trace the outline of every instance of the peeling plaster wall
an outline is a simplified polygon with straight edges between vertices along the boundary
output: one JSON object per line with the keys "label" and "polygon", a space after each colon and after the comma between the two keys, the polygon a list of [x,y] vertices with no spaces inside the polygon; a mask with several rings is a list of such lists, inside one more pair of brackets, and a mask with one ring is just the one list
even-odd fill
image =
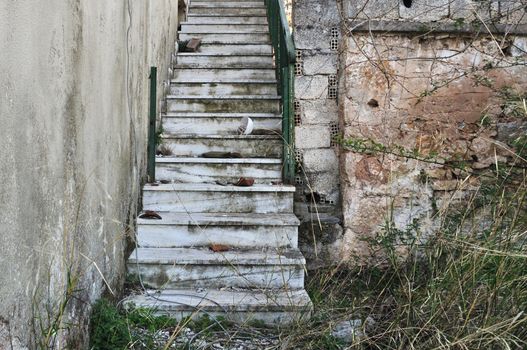
{"label": "peeling plaster wall", "polygon": [[177,1],[164,0],[144,2],[110,1],[23,1],[1,0],[0,5],[0,157],[0,272],[0,348],[17,349],[35,348],[41,336],[40,326],[47,327],[45,319],[56,314],[66,295],[68,276],[77,280],[75,298],[69,300],[62,330],[54,340],[58,347],[85,348],[90,304],[101,295],[104,285],[102,275],[116,293],[123,278],[127,227],[135,213],[145,161],[148,109],[149,65],[159,66],[159,80],[168,79],[168,67],[177,29]]}
{"label": "peeling plaster wall", "polygon": [[[343,152],[340,159],[345,233],[344,258],[359,257],[365,259],[370,253],[364,240],[373,237],[385,223],[392,221],[397,229],[403,231],[417,223],[423,232],[429,232],[438,222],[437,214],[451,204],[454,197],[457,201],[469,198],[481,186],[478,177],[468,175],[492,170],[496,162],[513,162],[511,142],[524,132],[527,125],[524,119],[511,116],[500,95],[506,88],[523,95],[527,86],[526,53],[504,57],[497,50],[496,42],[489,37],[463,38],[456,35],[384,35],[353,34],[346,42],[342,67],[344,72],[340,100],[344,139],[368,139],[391,148],[398,147],[414,152],[421,158],[429,157],[430,162],[415,160],[383,153],[368,155],[355,152],[353,147]],[[463,163],[464,171],[440,164],[451,160]],[[499,132],[507,127],[517,129],[515,136]],[[525,42],[524,38],[510,39]],[[375,57],[369,61],[364,57]]]}
{"label": "peeling plaster wall", "polygon": [[[525,1],[482,1],[460,0],[438,1],[414,0],[409,9],[400,1],[373,0],[349,1],[296,0],[294,4],[295,41],[304,68],[296,80],[296,96],[300,119],[295,130],[299,159],[310,186],[304,186],[302,196],[310,189],[337,199],[342,212],[335,208],[329,210],[334,226],[325,227],[313,223],[313,210],[297,203],[297,213],[312,220],[301,228],[302,248],[311,262],[321,260],[317,265],[347,261],[363,263],[375,258],[366,241],[374,237],[389,220],[401,231],[417,223],[423,232],[431,232],[437,225],[437,213],[447,205],[462,202],[477,190],[480,184],[476,176],[466,177],[466,173],[491,171],[495,161],[511,162],[511,144],[514,139],[525,134],[527,127],[525,120],[512,117],[502,99],[503,90],[509,90],[514,94],[525,94],[527,80],[526,55],[527,15]],[[337,132],[345,140],[373,140],[379,144],[412,150],[435,159],[458,159],[466,165],[466,172],[457,171],[445,166],[386,154],[364,154],[351,147],[329,147],[332,131],[325,127],[338,120]],[[327,99],[326,75],[337,73],[338,100]],[[339,27],[338,52],[331,50],[331,28]],[[321,216],[324,220],[329,216],[323,212]]]}

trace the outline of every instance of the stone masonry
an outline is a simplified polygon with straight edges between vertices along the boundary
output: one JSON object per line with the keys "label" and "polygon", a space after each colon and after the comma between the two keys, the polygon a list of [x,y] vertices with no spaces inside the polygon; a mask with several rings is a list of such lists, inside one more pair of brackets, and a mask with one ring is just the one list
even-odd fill
{"label": "stone masonry", "polygon": [[[449,205],[470,197],[481,185],[476,173],[492,172],[497,162],[505,164],[518,160],[513,156],[514,143],[524,137],[527,126],[517,110],[527,84],[526,51],[527,15],[523,1],[413,1],[408,8],[402,1],[326,1],[302,0],[294,3],[295,42],[299,51],[296,85],[297,112],[296,145],[301,163],[299,181],[304,183],[305,204],[296,206],[309,219],[310,203],[318,202],[322,219],[335,224],[325,225],[311,224],[304,227],[305,248],[316,262],[318,252],[326,262],[369,261],[376,254],[369,250],[366,241],[378,234],[387,223],[403,231],[415,225],[425,234],[437,226],[437,213]],[[385,152],[365,154],[363,145],[383,145]],[[451,167],[454,162],[463,162],[464,171]],[[331,140],[334,135],[342,135],[343,145]],[[416,155],[412,158],[396,155],[404,152]],[[341,216],[343,233],[339,232]]]}
{"label": "stone masonry", "polygon": [[338,161],[338,150],[334,141],[339,133],[337,98],[338,68],[338,51],[340,43],[340,21],[336,2],[323,2],[315,0],[294,1],[293,12],[294,36],[297,52],[297,62],[295,68],[295,138],[296,156],[298,164],[296,214],[302,219],[301,240],[304,252],[311,262],[310,267],[323,265],[338,258],[334,254],[342,237],[340,214],[340,195]]}

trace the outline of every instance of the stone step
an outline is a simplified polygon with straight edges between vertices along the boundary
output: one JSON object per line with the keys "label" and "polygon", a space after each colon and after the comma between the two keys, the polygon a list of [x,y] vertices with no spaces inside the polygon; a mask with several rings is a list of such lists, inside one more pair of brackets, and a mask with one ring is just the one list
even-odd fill
{"label": "stone step", "polygon": [[269,44],[254,43],[226,44],[211,44],[203,43],[199,49],[199,53],[226,54],[238,54],[242,55],[261,54],[272,54],[273,52],[272,46]]}
{"label": "stone step", "polygon": [[242,81],[230,83],[195,83],[189,82],[181,83],[175,82],[171,83],[170,90],[171,95],[277,95],[277,88],[276,83],[262,82],[249,80],[247,81]]}
{"label": "stone step", "polygon": [[202,43],[213,44],[213,43],[220,44],[228,44],[239,43],[237,44],[253,43],[270,44],[270,37],[268,33],[223,33],[219,32],[215,33],[206,33],[180,32],[179,36],[180,40],[189,40],[193,38],[198,38],[202,40]]}
{"label": "stone step", "polygon": [[208,213],[212,212],[235,213],[293,213],[293,194],[295,190],[294,186],[280,185],[270,185],[256,184],[250,187],[225,186],[210,184],[173,183],[154,186],[150,184],[145,185],[143,189],[143,210],[182,212],[203,212]]}
{"label": "stone step", "polygon": [[137,219],[137,242],[140,247],[208,247],[213,244],[219,244],[237,248],[271,247],[298,248],[298,229],[299,221],[294,214],[268,214],[210,213],[183,213],[159,212],[162,220]]}
{"label": "stone step", "polygon": [[256,321],[262,322],[270,326],[286,325],[310,318],[313,307],[306,290],[291,290],[285,291],[269,290],[239,290],[225,289],[221,290],[211,289],[197,291],[184,289],[176,290],[166,289],[161,291],[149,290],[142,294],[128,297],[124,302],[125,307],[129,309],[138,308],[148,308],[154,310],[155,314],[168,316],[178,320],[190,317],[197,319],[206,315],[212,318],[222,317],[230,321],[245,324]]}
{"label": "stone step", "polygon": [[163,128],[165,133],[170,135],[187,134],[199,134],[205,131],[210,134],[223,135],[239,135],[238,129],[244,117],[250,117],[254,124],[254,129],[273,130],[280,134],[282,125],[282,116],[270,113],[266,114],[246,113],[169,113],[163,116]]}
{"label": "stone step", "polygon": [[223,252],[214,252],[208,248],[136,248],[129,257],[127,267],[129,275],[135,276],[139,275],[144,285],[153,288],[187,288],[191,289],[200,288],[226,288],[299,289],[303,288],[305,259],[298,249],[276,249],[266,248],[247,250],[231,250]]}
{"label": "stone step", "polygon": [[203,8],[261,8],[265,8],[265,5],[263,1],[221,1],[223,2],[217,1],[190,1],[190,12],[195,13],[194,9]]}
{"label": "stone step", "polygon": [[180,157],[199,157],[205,153],[214,151],[221,152],[236,152],[241,153],[243,157],[250,158],[282,158],[282,140],[281,135],[221,135],[199,134],[179,134],[173,135],[163,134],[163,144],[167,146],[171,151],[173,156]]}
{"label": "stone step", "polygon": [[251,80],[256,80],[259,82],[267,82],[271,83],[276,82],[275,70],[271,68],[237,68],[231,69],[229,68],[213,69],[186,68],[188,69],[174,69],[173,82],[196,82],[212,83],[231,82]]}
{"label": "stone step", "polygon": [[158,157],[156,160],[156,179],[175,182],[192,183],[199,183],[204,182],[213,183],[216,181],[231,182],[235,182],[242,177],[251,177],[255,179],[256,183],[262,183],[271,184],[272,181],[280,181],[282,164],[281,159],[260,158],[236,158],[232,159],[184,157]]}
{"label": "stone step", "polygon": [[274,68],[274,63],[272,55],[219,55],[195,53],[190,54],[186,53],[180,53],[175,58],[173,64],[178,68]]}
{"label": "stone step", "polygon": [[245,8],[231,7],[218,7],[214,8],[206,7],[195,7],[190,10],[194,15],[206,15],[229,16],[235,17],[246,16],[266,16],[266,9],[263,7],[249,7]]}
{"label": "stone step", "polygon": [[227,3],[225,2],[234,3],[244,3],[242,2],[256,3],[265,4],[264,0],[193,0],[193,2],[198,3]]}
{"label": "stone step", "polygon": [[244,3],[242,2],[251,3],[256,3],[263,6],[266,3],[262,0],[193,0],[193,3],[216,3],[220,4],[225,3]]}
{"label": "stone step", "polygon": [[235,24],[231,23],[227,24],[190,24],[185,22],[181,24],[181,29],[180,33],[208,33],[206,34],[215,33],[268,33],[268,24]]}
{"label": "stone step", "polygon": [[205,112],[209,113],[220,112],[224,113],[233,112],[248,112],[271,113],[280,113],[280,97],[269,95],[166,95],[167,107],[167,111],[172,112]]}
{"label": "stone step", "polygon": [[263,24],[268,25],[267,16],[239,16],[235,17],[231,16],[227,17],[223,16],[216,16],[200,15],[194,16],[191,14],[189,14],[185,23],[194,24]]}

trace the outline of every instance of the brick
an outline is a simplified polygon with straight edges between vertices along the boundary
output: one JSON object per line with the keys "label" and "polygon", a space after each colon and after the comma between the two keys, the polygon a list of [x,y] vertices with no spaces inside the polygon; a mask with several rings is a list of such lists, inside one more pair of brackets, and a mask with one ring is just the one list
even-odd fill
{"label": "brick", "polygon": [[309,55],[309,51],[303,56],[304,70],[304,75],[331,74],[336,74],[337,70],[337,53],[328,53],[322,54],[318,53]]}
{"label": "brick", "polygon": [[328,82],[327,81],[327,76],[320,75],[316,76],[300,76],[296,77],[295,82],[295,97],[298,99],[318,99],[325,98],[327,95]]}
{"label": "brick", "polygon": [[345,10],[349,19],[366,19],[389,20],[395,20],[399,18],[399,6],[397,1],[375,0],[361,0],[355,1],[349,0],[345,2]]}
{"label": "brick", "polygon": [[304,158],[303,165],[306,172],[325,172],[338,173],[338,160],[334,149],[312,149],[304,151]]}
{"label": "brick", "polygon": [[331,139],[330,133],[329,126],[301,126],[295,128],[295,141],[296,147],[301,149],[320,148],[329,148]]}
{"label": "brick", "polygon": [[324,97],[324,98],[319,100],[306,100],[300,101],[301,110],[302,116],[302,123],[307,124],[327,124],[338,121],[338,109],[337,105],[336,100],[329,100]]}
{"label": "brick", "polygon": [[322,27],[314,26],[302,26],[299,25],[295,26],[294,39],[296,48],[300,50],[322,50],[329,53],[330,52],[331,28],[326,26]]}
{"label": "brick", "polygon": [[337,26],[340,21],[340,16],[336,7],[337,3],[336,1],[326,1],[322,2],[319,0],[294,0],[294,21],[296,26],[308,26],[312,27],[314,26],[319,28]]}

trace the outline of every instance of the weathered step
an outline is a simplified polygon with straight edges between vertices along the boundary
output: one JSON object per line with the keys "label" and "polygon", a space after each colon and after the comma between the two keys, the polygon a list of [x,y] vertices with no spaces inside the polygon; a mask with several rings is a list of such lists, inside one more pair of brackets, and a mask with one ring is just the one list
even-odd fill
{"label": "weathered step", "polygon": [[249,112],[272,113],[280,113],[280,97],[269,95],[222,95],[218,96],[214,95],[170,95],[166,96],[168,112],[206,112],[210,113],[219,112]]}
{"label": "weathered step", "polygon": [[193,3],[220,3],[218,4],[225,3],[238,3],[242,2],[251,3],[257,3],[262,6],[266,3],[262,0],[193,0]]}
{"label": "weathered step", "polygon": [[204,315],[214,318],[221,317],[231,321],[243,324],[255,321],[261,321],[268,325],[285,325],[310,318],[312,310],[312,304],[305,290],[272,291],[239,290],[218,290],[210,289],[197,291],[184,289],[180,290],[147,291],[146,294],[130,296],[123,303],[128,308],[150,308],[158,315],[166,315],[178,320],[188,317],[200,318]]}
{"label": "weathered step", "polygon": [[196,83],[188,82],[182,83],[176,82],[172,82],[170,88],[170,94],[173,95],[277,95],[277,87],[276,83],[265,82],[261,82],[250,80],[243,81],[228,83]]}
{"label": "weathered step", "polygon": [[266,114],[248,113],[181,113],[169,113],[163,116],[163,128],[165,133],[169,135],[187,134],[199,134],[206,130],[208,134],[225,135],[239,135],[238,129],[241,124],[244,117],[251,118],[254,124],[254,129],[267,130],[275,130],[279,135],[282,125],[282,119],[281,115],[274,114],[270,113]]}
{"label": "weathered step", "polygon": [[191,68],[256,68],[272,68],[274,64],[272,55],[223,55],[219,54],[185,53],[180,53],[175,58],[175,62],[172,63],[178,68],[182,68],[186,67]]}
{"label": "weathered step", "polygon": [[297,289],[303,288],[305,259],[298,249],[278,249],[266,248],[247,250],[231,250],[223,252],[214,252],[208,248],[136,248],[127,261],[128,273],[132,275],[139,275],[144,284],[153,288],[187,288],[191,289],[200,288],[228,288]]}
{"label": "weathered step", "polygon": [[277,248],[281,247],[296,248],[298,244],[298,229],[299,221],[294,214],[259,214],[251,213],[247,214],[233,213],[183,213],[159,212],[162,220],[137,219],[137,242],[140,247],[208,247],[212,244],[219,244],[237,248],[266,247],[272,247]]}
{"label": "weathered step", "polygon": [[208,182],[213,183],[216,181],[235,182],[241,177],[253,177],[257,183],[265,183],[269,184],[273,181],[279,181],[281,178],[281,171],[282,165],[281,159],[259,158],[230,158],[226,159],[218,158],[176,157],[158,157],[156,160],[156,178],[160,180],[166,180],[175,182],[194,183]]}
{"label": "weathered step", "polygon": [[[174,135],[162,134],[163,142],[171,151],[173,156],[180,157],[198,157],[207,152],[240,152],[244,158],[282,158],[282,140],[281,135],[221,135],[199,134],[191,134],[187,135],[181,134]],[[208,130],[204,130],[201,132],[208,132]]]}
{"label": "weathered step", "polygon": [[179,36],[180,40],[189,40],[193,38],[200,38],[203,43],[231,44],[236,43],[240,44],[249,43],[259,43],[266,44],[270,43],[270,37],[268,33],[223,33],[219,32],[215,33],[204,33],[180,32]]}
{"label": "weathered step", "polygon": [[236,3],[245,2],[256,3],[265,4],[264,0],[193,0],[193,2],[198,3],[225,3],[227,2],[232,3]]}
{"label": "weathered step", "polygon": [[272,54],[272,48],[270,44],[249,43],[231,44],[233,43],[225,44],[210,44],[204,43],[200,46],[199,51],[201,53],[224,54],[238,54],[242,55],[263,54]]}
{"label": "weathered step", "polygon": [[224,186],[213,184],[192,184],[186,183],[180,184],[175,183],[171,184],[162,184],[157,186],[145,185],[143,191],[143,206],[145,210],[180,212],[212,212],[235,213],[293,213],[293,194],[295,190],[294,186],[279,185],[268,185],[256,184],[250,187]]}
{"label": "weathered step", "polygon": [[275,70],[271,68],[237,68],[229,69],[231,68],[211,69],[188,68],[186,69],[174,69],[173,80],[175,82],[203,82],[207,83],[222,82],[231,82],[251,80],[256,80],[260,82],[269,82],[271,83],[276,82]]}
{"label": "weathered step", "polygon": [[248,7],[244,8],[230,7],[217,7],[213,8],[207,7],[194,7],[189,10],[195,15],[207,15],[230,16],[236,17],[243,16],[266,16],[266,9],[263,7]]}
{"label": "weathered step", "polygon": [[[265,8],[264,2],[260,1],[229,1],[225,2],[211,1],[190,1],[190,9],[203,8],[261,8]],[[191,10],[190,12],[195,12]]]}
{"label": "weathered step", "polygon": [[194,16],[190,13],[187,18],[187,23],[192,24],[263,24],[268,25],[267,17],[263,16],[239,16],[235,17],[231,16],[230,17],[218,16],[210,16],[204,15]]}
{"label": "weathered step", "polygon": [[231,23],[227,24],[194,24],[182,23],[180,33],[234,33],[268,33],[268,24],[235,24]]}

